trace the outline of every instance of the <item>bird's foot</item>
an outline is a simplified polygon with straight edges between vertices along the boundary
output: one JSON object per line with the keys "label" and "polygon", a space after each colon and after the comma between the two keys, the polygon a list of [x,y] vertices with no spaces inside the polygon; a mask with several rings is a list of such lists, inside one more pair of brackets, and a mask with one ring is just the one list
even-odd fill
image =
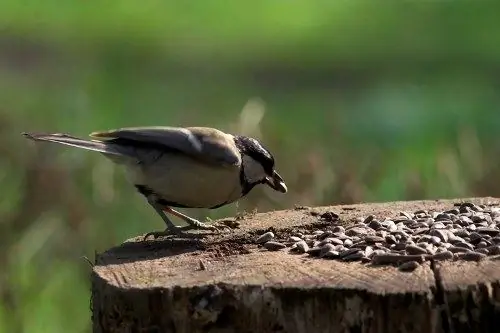
{"label": "bird's foot", "polygon": [[174,236],[189,236],[185,231],[192,230],[209,230],[219,232],[221,231],[221,227],[216,226],[196,221],[186,226],[180,227],[166,228],[165,230],[161,231],[155,231],[149,232],[144,236],[143,240],[145,240],[152,235],[154,240],[159,237]]}
{"label": "bird's foot", "polygon": [[210,224],[204,223],[197,220],[191,219],[193,220],[187,221],[189,224],[188,226],[184,227],[185,229],[183,230],[210,230],[220,232],[220,227]]}
{"label": "bird's foot", "polygon": [[145,240],[152,235],[154,240],[155,239],[159,237],[172,236],[180,236],[185,235],[184,231],[189,230],[188,228],[184,227],[178,227],[168,228],[168,226],[165,230],[161,231],[155,231],[149,232],[144,236],[143,240]]}

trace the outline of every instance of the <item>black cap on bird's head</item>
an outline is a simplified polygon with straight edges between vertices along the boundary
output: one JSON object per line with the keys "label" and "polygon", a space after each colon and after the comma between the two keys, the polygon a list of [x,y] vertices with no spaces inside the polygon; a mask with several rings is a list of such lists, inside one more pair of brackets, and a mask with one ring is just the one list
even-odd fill
{"label": "black cap on bird's head", "polygon": [[[256,139],[244,136],[235,136],[235,142],[242,155],[244,172],[246,175],[248,181],[255,183],[265,183],[276,191],[283,193],[287,193],[287,188],[283,179],[275,169],[275,162],[274,158],[268,149],[267,149]],[[264,170],[260,173],[256,170],[250,170],[256,166],[252,165],[245,165],[245,156],[248,157],[260,166],[259,170]]]}

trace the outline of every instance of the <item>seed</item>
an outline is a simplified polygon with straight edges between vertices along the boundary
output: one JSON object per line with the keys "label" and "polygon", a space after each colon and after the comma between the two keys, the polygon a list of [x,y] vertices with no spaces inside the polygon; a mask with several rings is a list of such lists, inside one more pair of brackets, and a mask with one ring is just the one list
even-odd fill
{"label": "seed", "polygon": [[356,252],[343,257],[342,260],[345,261],[354,261],[359,260],[364,257],[364,255],[362,251],[358,251],[360,252]]}
{"label": "seed", "polygon": [[459,217],[459,221],[461,222],[461,225],[466,226],[471,224],[474,222],[468,217],[463,215]]}
{"label": "seed", "polygon": [[409,272],[413,271],[421,265],[416,261],[407,261],[409,262],[405,262],[399,265],[398,268],[400,271]]}
{"label": "seed", "polygon": [[366,217],[363,222],[364,224],[368,224],[374,220],[374,216],[372,215],[370,215]]}
{"label": "seed", "polygon": [[356,236],[365,235],[369,233],[374,233],[372,229],[365,228],[359,227],[353,227],[345,231],[345,233],[349,236]]}
{"label": "seed", "polygon": [[[423,234],[429,232],[429,228],[427,227],[421,227],[423,228],[419,228],[414,231],[413,235],[418,235]],[[432,229],[431,232],[431,236],[433,233],[434,232],[439,231],[441,230]]]}
{"label": "seed", "polygon": [[339,215],[333,212],[329,211],[320,215],[321,219],[325,220],[329,222],[332,222],[338,220],[339,216]]}
{"label": "seed", "polygon": [[487,241],[480,241],[480,242],[476,244],[476,248],[485,248],[489,245],[485,242]]}
{"label": "seed", "polygon": [[369,258],[372,254],[374,251],[374,250],[371,246],[367,246],[365,249],[365,256]]}
{"label": "seed", "polygon": [[327,243],[330,243],[334,245],[342,245],[343,243],[340,239],[336,238],[332,238],[328,237],[330,238],[326,238],[319,243],[319,246],[321,246]]}
{"label": "seed", "polygon": [[448,220],[450,219],[450,215],[448,213],[442,212],[444,213],[439,213],[433,218],[437,221]]}
{"label": "seed", "polygon": [[461,212],[464,209],[471,208],[475,206],[473,203],[469,202],[464,202],[459,204]]}
{"label": "seed", "polygon": [[346,235],[344,234],[346,233],[336,232],[332,234],[332,236],[341,240],[350,239],[350,237]]}
{"label": "seed", "polygon": [[324,256],[327,252],[332,251],[334,251],[334,245],[330,244],[331,243],[326,243],[321,247],[319,255],[320,258]]}
{"label": "seed", "polygon": [[397,242],[397,241],[394,235],[387,235],[385,238],[385,242],[389,244],[396,244]]}
{"label": "seed", "polygon": [[324,254],[323,258],[330,259],[334,259],[339,258],[339,252],[334,250],[331,250]]}
{"label": "seed", "polygon": [[466,248],[463,247],[451,246],[449,248],[448,246],[448,251],[450,251],[454,253],[458,253],[469,252],[470,250]]}
{"label": "seed", "polygon": [[439,245],[441,242],[441,238],[440,238],[436,236],[431,236],[430,242],[435,245]]}
{"label": "seed", "polygon": [[411,255],[426,254],[427,254],[427,250],[426,249],[419,246],[413,245],[407,245],[405,248],[406,252]]}
{"label": "seed", "polygon": [[500,254],[500,246],[496,245],[492,245],[494,246],[490,246],[484,249],[488,250],[489,254],[492,255],[496,255]]}
{"label": "seed", "polygon": [[369,222],[368,226],[373,229],[376,230],[380,230],[378,229],[382,228],[382,224],[379,221],[375,220],[371,220],[373,221]]}
{"label": "seed", "polygon": [[423,235],[422,236],[415,238],[418,239],[419,244],[421,242],[429,242],[433,236],[429,235]]}
{"label": "seed", "polygon": [[477,225],[471,224],[467,226],[466,229],[472,231],[476,230],[476,226]]}
{"label": "seed", "polygon": [[321,241],[322,240],[323,240],[328,237],[329,237],[334,233],[330,231],[324,231],[323,233],[318,235],[317,238],[317,239]]}
{"label": "seed", "polygon": [[345,228],[341,226],[336,226],[332,228],[332,232],[335,233],[340,233],[344,234],[345,232]]}
{"label": "seed", "polygon": [[484,222],[485,220],[484,216],[478,215],[473,215],[471,218],[471,221],[472,219],[473,223],[478,224]]}
{"label": "seed", "polygon": [[459,259],[467,261],[479,261],[483,260],[486,256],[485,254],[477,252],[467,252],[465,253],[456,253],[455,256],[458,260]]}
{"label": "seed", "polygon": [[364,248],[368,245],[367,244],[364,240],[359,240],[361,241],[354,242],[352,246],[353,247]]}
{"label": "seed", "polygon": [[[285,244],[291,243],[290,252],[308,253],[312,256],[318,256],[331,259],[340,259],[344,261],[359,260],[366,263],[370,261],[374,264],[400,264],[413,261],[420,263],[429,258],[436,260],[481,260],[485,257],[500,256],[500,208],[477,205],[470,203],[461,203],[452,208],[445,211],[430,211],[422,210],[414,212],[402,212],[392,218],[388,217],[378,220],[371,214],[365,217],[358,217],[356,224],[346,228],[339,226],[333,226],[327,229],[317,230],[306,235],[294,233]],[[270,246],[274,243],[281,244],[276,246],[282,248],[283,244],[271,240],[276,236],[269,232],[260,236],[256,241]],[[415,263],[407,263],[408,267],[414,267]],[[407,269],[403,265],[402,270]]]}
{"label": "seed", "polygon": [[309,247],[314,247],[317,245],[314,245],[320,243],[318,242],[313,240],[310,240],[306,241],[306,242]]}
{"label": "seed", "polygon": [[383,254],[379,255],[374,255],[372,258],[372,263],[375,265],[393,264],[411,261],[423,262],[425,259],[423,255],[408,255],[388,254]]}
{"label": "seed", "polygon": [[425,224],[419,223],[413,220],[409,220],[406,224],[407,227],[411,229],[415,229],[423,227],[425,227]]}
{"label": "seed", "polygon": [[402,250],[406,249],[407,244],[403,242],[398,242],[400,243],[393,244],[391,245],[391,249],[399,251]]}
{"label": "seed", "polygon": [[360,242],[362,238],[362,237],[357,236],[353,236],[352,238],[351,236],[351,239],[353,242],[354,243]]}
{"label": "seed", "polygon": [[445,213],[455,215],[457,215],[461,212],[458,209],[454,208],[455,209],[451,209],[444,212]]}
{"label": "seed", "polygon": [[319,247],[312,247],[314,248],[310,248],[307,252],[310,256],[318,256],[320,254],[321,248]]}
{"label": "seed", "polygon": [[393,231],[397,230],[397,227],[393,220],[387,220],[381,223],[381,224],[389,230],[387,231]]}
{"label": "seed", "polygon": [[426,217],[421,217],[416,219],[416,221],[419,223],[425,224],[428,228],[429,227],[435,222],[434,219]]}
{"label": "seed", "polygon": [[432,224],[431,227],[433,229],[444,229],[445,227],[445,225],[443,223],[439,222]]}
{"label": "seed", "polygon": [[437,249],[436,247],[430,244],[429,244],[424,248],[426,249],[426,253],[432,255],[434,255],[436,253]]}
{"label": "seed", "polygon": [[491,241],[493,238],[492,236],[485,234],[481,235],[483,236],[483,240],[489,243],[491,243]]}
{"label": "seed", "polygon": [[399,214],[402,216],[406,217],[408,219],[412,219],[412,215],[409,213],[404,211],[400,211]]}
{"label": "seed", "polygon": [[276,251],[282,249],[286,247],[286,245],[278,242],[273,241],[269,241],[265,243],[264,242],[263,247],[264,247],[270,251]]}
{"label": "seed", "polygon": [[472,250],[474,249],[473,245],[470,244],[464,241],[462,242],[457,242],[453,244],[457,247],[461,247],[466,248]]}
{"label": "seed", "polygon": [[471,232],[469,236],[470,240],[470,241],[472,244],[476,244],[480,242],[482,239],[482,235],[476,232]]}
{"label": "seed", "polygon": [[499,234],[500,232],[500,230],[492,228],[484,227],[478,227],[476,230],[478,233],[485,234],[489,235],[493,237]]}
{"label": "seed", "polygon": [[449,242],[453,244],[454,244],[458,242],[465,242],[465,240],[461,237],[457,236],[453,234],[449,234]]}
{"label": "seed", "polygon": [[470,236],[470,232],[465,229],[456,229],[454,233],[455,236],[461,237],[465,237]]}
{"label": "seed", "polygon": [[349,249],[348,249],[340,253],[340,258],[343,259],[343,258],[352,254],[355,253],[362,251],[361,249],[357,248],[351,248]]}
{"label": "seed", "polygon": [[373,235],[369,235],[364,238],[364,241],[369,244],[371,243],[384,242],[385,239],[381,237]]}
{"label": "seed", "polygon": [[270,231],[263,234],[256,239],[255,242],[259,244],[268,242],[269,241],[274,238],[274,233]]}
{"label": "seed", "polygon": [[371,258],[369,259],[373,258],[373,256],[377,255],[381,255],[386,254],[386,251],[381,249],[375,249],[369,256],[367,254],[367,257]]}
{"label": "seed", "polygon": [[396,239],[398,235],[401,239],[407,240],[406,239],[410,238],[410,235],[404,231],[402,230],[395,230],[397,231],[393,231],[392,234],[396,236]]}
{"label": "seed", "polygon": [[443,251],[445,252],[440,252],[433,255],[432,258],[435,260],[449,260],[453,259],[454,256],[452,252],[450,251]]}
{"label": "seed", "polygon": [[488,255],[490,254],[488,250],[485,248],[479,248],[474,252],[484,253],[482,254]]}

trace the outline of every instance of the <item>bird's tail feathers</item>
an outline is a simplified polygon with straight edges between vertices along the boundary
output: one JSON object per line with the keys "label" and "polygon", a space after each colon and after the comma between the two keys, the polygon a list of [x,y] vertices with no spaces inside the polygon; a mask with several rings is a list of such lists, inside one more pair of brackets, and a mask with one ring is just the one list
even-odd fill
{"label": "bird's tail feathers", "polygon": [[79,138],[69,135],[61,133],[31,133],[23,132],[22,135],[30,139],[37,141],[43,141],[56,143],[74,147],[81,148],[88,150],[95,151],[107,154],[123,156],[125,155],[118,147],[111,144],[95,140],[87,140]]}

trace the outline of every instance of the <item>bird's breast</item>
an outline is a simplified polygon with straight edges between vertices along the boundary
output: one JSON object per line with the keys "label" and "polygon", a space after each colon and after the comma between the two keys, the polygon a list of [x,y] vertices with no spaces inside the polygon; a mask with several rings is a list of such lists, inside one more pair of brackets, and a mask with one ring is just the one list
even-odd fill
{"label": "bird's breast", "polygon": [[233,202],[241,197],[242,191],[240,180],[240,166],[226,166],[207,164],[180,154],[164,154],[151,161],[145,161],[140,164],[128,167],[134,183],[146,186],[150,189],[164,202],[170,203],[171,207],[211,208],[226,203]]}

